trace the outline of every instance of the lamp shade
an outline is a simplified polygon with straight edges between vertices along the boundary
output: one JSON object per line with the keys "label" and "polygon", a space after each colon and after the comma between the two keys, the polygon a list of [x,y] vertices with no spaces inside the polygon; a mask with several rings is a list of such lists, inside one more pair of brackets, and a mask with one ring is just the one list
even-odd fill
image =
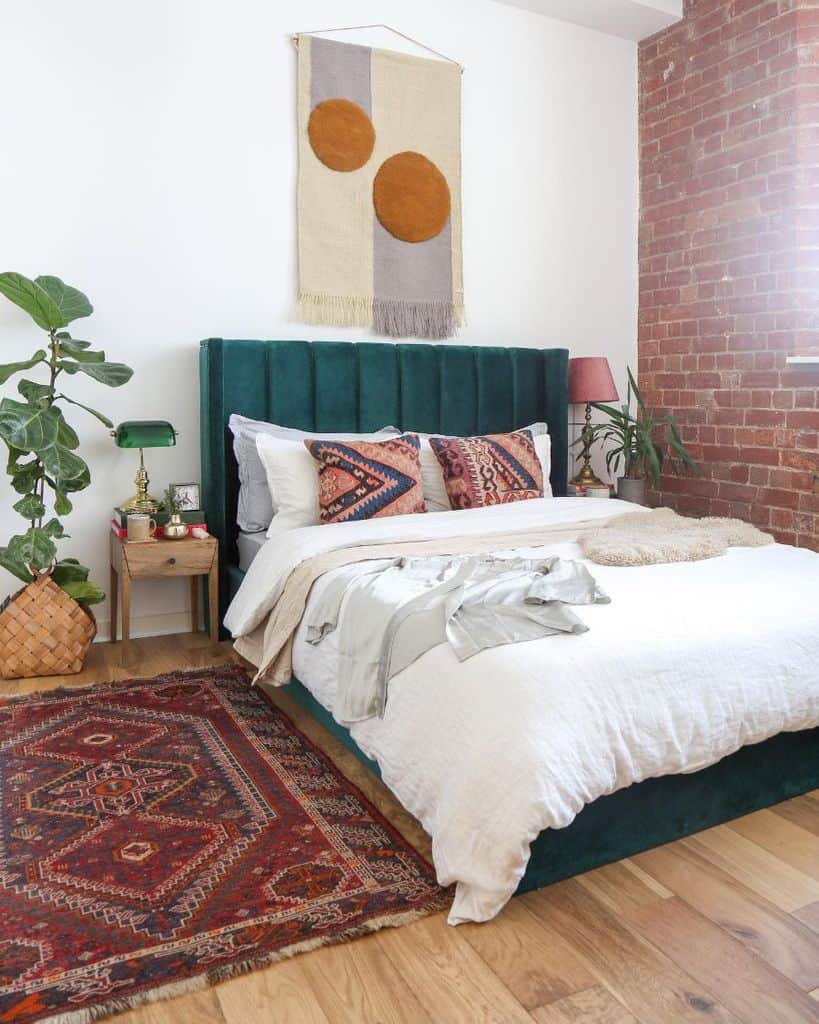
{"label": "lamp shade", "polygon": [[176,442],[176,433],[172,425],[166,421],[127,421],[118,425],[113,432],[116,445],[122,448],[145,448],[175,446]]}
{"label": "lamp shade", "polygon": [[578,357],[569,360],[569,403],[574,404],[581,404],[589,402],[607,402],[619,400],[618,392],[606,357]]}

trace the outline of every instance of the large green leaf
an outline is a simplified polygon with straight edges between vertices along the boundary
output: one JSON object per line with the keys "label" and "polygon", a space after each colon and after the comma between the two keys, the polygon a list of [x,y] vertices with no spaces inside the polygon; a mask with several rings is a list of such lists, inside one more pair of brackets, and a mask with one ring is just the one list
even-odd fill
{"label": "large green leaf", "polygon": [[35,405],[20,403],[8,398],[3,398],[0,402],[0,435],[8,445],[26,452],[38,452],[56,442],[59,428],[59,419],[53,410]]}
{"label": "large green leaf", "polygon": [[79,447],[79,437],[73,429],[64,418],[62,410],[55,407],[53,410],[57,416],[59,422],[57,439],[59,444],[73,450]]}
{"label": "large green leaf", "polygon": [[0,364],[0,385],[4,384],[14,374],[30,368],[46,360],[46,352],[42,349],[35,352],[31,359],[4,364]]}
{"label": "large green leaf", "polygon": [[[16,402],[10,399],[3,399],[0,403],[0,435],[9,445],[26,452],[35,452],[39,457],[45,470],[62,491],[83,489],[90,480],[86,463],[66,445],[66,441],[75,447],[79,443],[76,435],[63,419],[59,409],[39,407]],[[78,481],[78,486],[68,486],[71,481]]]}
{"label": "large green leaf", "polygon": [[29,583],[33,581],[34,577],[25,564],[11,555],[7,547],[0,547],[0,567],[4,568],[25,583]]}
{"label": "large green leaf", "polygon": [[56,334],[57,339],[59,339],[61,344],[66,341],[70,341],[79,349],[88,349],[91,347],[91,343],[87,341],[72,338],[72,335],[67,331],[58,331]]}
{"label": "large green leaf", "polygon": [[101,602],[105,600],[105,594],[98,585],[88,581],[72,581],[61,585],[63,590],[67,593],[79,603],[87,605]]}
{"label": "large green leaf", "polygon": [[[87,465],[80,457],[63,445],[56,442],[49,447],[40,449],[38,453],[49,476],[53,478],[56,488],[65,491],[83,489],[90,481],[90,476]],[[81,486],[70,486],[81,481]]]}
{"label": "large green leaf", "polygon": [[37,458],[23,464],[19,460],[28,453],[19,451],[15,448],[9,448],[9,453],[6,470],[11,477],[12,486],[17,493],[24,494],[34,490],[36,484],[43,474],[42,466]]}
{"label": "large green leaf", "polygon": [[[65,494],[80,491],[88,487],[90,483],[90,472],[87,465],[83,462],[83,469],[77,475],[70,478],[66,477],[59,477],[52,482],[53,488]],[[78,462],[83,461],[77,457]]]}
{"label": "large green leaf", "polygon": [[70,513],[73,507],[71,502],[68,498],[65,493],[60,490],[55,488],[54,510],[59,515],[66,515]]}
{"label": "large green leaf", "polygon": [[109,429],[113,428],[113,422],[107,416],[95,409],[68,397],[63,394],[58,394],[55,398],[66,401],[83,409],[90,414],[94,416]]}
{"label": "large green leaf", "polygon": [[34,493],[27,493],[18,501],[13,505],[13,509],[19,513],[24,519],[33,520],[41,518],[45,512],[45,506],[40,496]]}
{"label": "large green leaf", "polygon": [[56,549],[54,542],[45,530],[41,528],[30,528],[25,534],[12,537],[8,545],[8,555],[16,562],[42,570],[48,568],[54,560]]}
{"label": "large green leaf", "polygon": [[18,392],[32,405],[50,398],[52,390],[49,385],[24,379],[18,382],[17,387]]}
{"label": "large green leaf", "polygon": [[59,586],[64,587],[66,583],[81,582],[86,582],[90,571],[87,567],[80,565],[76,559],[65,558],[58,561],[55,565],[52,573],[52,577]]}
{"label": "large green leaf", "polygon": [[51,538],[58,539],[71,536],[64,532],[64,528],[58,519],[52,518],[42,526],[43,531]]}
{"label": "large green leaf", "polygon": [[47,331],[66,325],[61,308],[46,290],[37,283],[16,272],[0,272],[0,292],[15,304],[29,314],[38,326]]}
{"label": "large green leaf", "polygon": [[93,311],[93,307],[86,296],[77,289],[67,285],[59,278],[52,276],[40,276],[35,279],[35,284],[45,291],[59,309],[62,316],[62,322],[56,326],[63,326],[77,319],[89,316]]}
{"label": "large green leaf", "polygon": [[129,381],[133,374],[133,370],[124,364],[111,362],[81,363],[68,361],[60,359],[57,366],[70,374],[81,372],[110,387],[120,387]]}
{"label": "large green leaf", "polygon": [[60,355],[69,357],[79,362],[83,362],[100,363],[105,361],[105,353],[101,350],[92,350],[87,342],[78,343],[73,339],[69,339],[65,340],[61,339],[60,344]]}

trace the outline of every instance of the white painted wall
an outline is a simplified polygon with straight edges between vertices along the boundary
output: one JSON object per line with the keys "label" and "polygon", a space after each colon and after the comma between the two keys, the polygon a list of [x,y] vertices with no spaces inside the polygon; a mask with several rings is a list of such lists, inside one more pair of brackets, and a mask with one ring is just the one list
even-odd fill
{"label": "white painted wall", "polygon": [[[609,354],[618,381],[636,358],[637,94],[635,44],[486,0],[351,0],[342,6],[332,0],[172,0],[147,0],[127,7],[104,0],[30,0],[5,9],[0,37],[0,175],[0,268],[57,275],[87,292],[97,310],[74,333],[105,347],[110,358],[129,362],[137,371],[130,385],[115,392],[76,378],[70,381],[75,396],[108,411],[112,418],[169,418],[180,430],[178,448],[146,452],[154,494],[171,481],[199,480],[197,342],[204,336],[287,338],[360,338],[366,331],[316,328],[295,322],[295,55],[290,33],[328,26],[386,21],[465,63],[463,106],[463,197],[467,326],[458,340],[472,344],[565,345],[576,354]],[[78,412],[69,419],[79,427],[94,482],[77,498],[63,550],[87,562],[100,583],[107,585],[109,508],[131,492],[136,453],[117,450],[101,425]],[[135,632],[170,632],[187,626],[188,589],[182,580],[138,583],[134,598]],[[0,299],[1,360],[23,358],[38,343],[38,333],[15,307]],[[14,496],[4,476],[0,481],[0,536],[3,540],[23,524],[10,508]],[[400,40],[372,31],[347,38],[400,47]],[[14,581],[2,573],[0,595],[13,589]],[[100,607],[101,636],[107,635],[107,608]]]}

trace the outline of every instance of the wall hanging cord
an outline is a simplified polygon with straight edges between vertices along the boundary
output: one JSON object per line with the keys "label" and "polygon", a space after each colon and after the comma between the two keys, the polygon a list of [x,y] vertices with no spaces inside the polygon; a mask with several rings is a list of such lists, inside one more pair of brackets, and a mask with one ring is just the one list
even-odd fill
{"label": "wall hanging cord", "polygon": [[292,41],[298,47],[299,35],[317,35],[335,32],[344,32],[378,28],[384,29],[445,60],[456,65],[463,74],[465,67],[460,62],[438,51],[418,40],[384,23],[371,24],[314,30],[293,34]]}

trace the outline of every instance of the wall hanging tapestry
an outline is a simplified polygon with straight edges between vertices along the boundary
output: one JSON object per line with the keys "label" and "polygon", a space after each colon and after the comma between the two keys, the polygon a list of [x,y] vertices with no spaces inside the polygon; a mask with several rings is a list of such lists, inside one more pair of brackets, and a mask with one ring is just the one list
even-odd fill
{"label": "wall hanging tapestry", "polygon": [[430,867],[362,795],[235,666],[168,675],[151,679],[0,700],[0,1021],[24,1024],[54,1018],[61,1024],[85,1024],[105,1014],[214,983],[293,953],[406,921],[445,904]]}
{"label": "wall hanging tapestry", "polygon": [[301,318],[311,323],[372,326],[377,333],[394,337],[447,338],[464,319],[461,243],[460,122],[461,68],[456,64],[324,39],[306,34],[298,36],[299,216],[299,301]]}

